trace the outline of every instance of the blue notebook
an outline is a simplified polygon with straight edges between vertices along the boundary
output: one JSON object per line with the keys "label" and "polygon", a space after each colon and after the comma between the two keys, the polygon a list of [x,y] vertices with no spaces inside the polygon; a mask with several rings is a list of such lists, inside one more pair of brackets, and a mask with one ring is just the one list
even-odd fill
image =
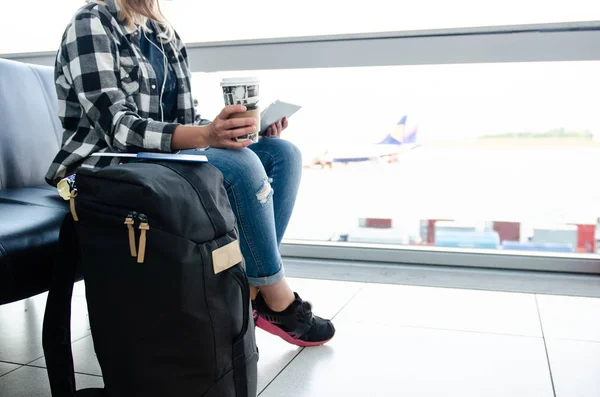
{"label": "blue notebook", "polygon": [[131,158],[149,160],[171,161],[192,162],[208,162],[207,156],[203,155],[197,155],[174,153],[166,153],[144,152],[137,153],[95,153],[90,156],[97,157],[110,157]]}

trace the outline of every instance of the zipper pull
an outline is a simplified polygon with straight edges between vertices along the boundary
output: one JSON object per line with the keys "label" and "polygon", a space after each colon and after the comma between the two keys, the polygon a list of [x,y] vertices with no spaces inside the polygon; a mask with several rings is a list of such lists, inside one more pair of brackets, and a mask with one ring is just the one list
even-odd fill
{"label": "zipper pull", "polygon": [[141,223],[139,227],[141,231],[140,239],[139,244],[138,256],[137,263],[144,263],[146,247],[146,231],[150,229],[146,215],[142,214],[139,214],[139,219]]}
{"label": "zipper pull", "polygon": [[74,221],[78,222],[79,220],[78,215],[76,211],[75,204],[75,197],[77,197],[77,193],[78,194],[76,189],[72,189],[70,193],[70,211],[74,220]]}
{"label": "zipper pull", "polygon": [[128,230],[129,240],[130,252],[132,257],[136,257],[137,255],[137,251],[136,247],[134,227],[135,219],[137,217],[137,213],[135,212],[130,212],[125,220],[124,224],[127,225]]}

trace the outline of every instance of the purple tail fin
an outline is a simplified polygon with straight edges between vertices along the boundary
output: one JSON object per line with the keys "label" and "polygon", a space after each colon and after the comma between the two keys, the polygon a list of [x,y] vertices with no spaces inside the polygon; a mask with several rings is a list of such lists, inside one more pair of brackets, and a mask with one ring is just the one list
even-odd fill
{"label": "purple tail fin", "polygon": [[377,144],[395,145],[410,144],[416,144],[416,137],[418,128],[419,127],[415,126],[409,130],[406,127],[408,117],[405,114],[396,125],[392,131],[381,141]]}

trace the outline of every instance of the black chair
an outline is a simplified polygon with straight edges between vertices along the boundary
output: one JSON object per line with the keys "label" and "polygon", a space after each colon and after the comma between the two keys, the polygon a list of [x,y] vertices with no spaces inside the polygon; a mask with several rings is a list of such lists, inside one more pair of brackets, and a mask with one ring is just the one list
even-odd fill
{"label": "black chair", "polygon": [[0,59],[0,305],[33,296],[49,289],[55,264],[60,260],[58,252],[59,231],[68,211],[68,203],[59,197],[56,189],[46,184],[43,177],[60,145],[62,130],[57,113],[58,104],[54,83],[53,68],[38,66]]}
{"label": "black chair", "polygon": [[[75,392],[70,325],[73,283],[83,278],[80,266],[79,254],[73,220],[69,212],[69,204],[58,195],[57,189],[46,184],[44,176],[61,144],[62,129],[58,116],[58,102],[55,89],[53,68],[38,66],[0,59],[0,305],[30,297],[49,290],[45,311],[42,340],[51,389],[54,396],[74,396]],[[102,395],[102,390],[91,390],[86,392],[94,396]]]}

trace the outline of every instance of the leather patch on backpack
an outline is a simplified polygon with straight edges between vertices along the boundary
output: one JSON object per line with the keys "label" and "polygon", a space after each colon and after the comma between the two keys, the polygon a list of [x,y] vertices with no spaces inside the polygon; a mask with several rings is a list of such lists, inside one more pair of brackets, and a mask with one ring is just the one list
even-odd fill
{"label": "leather patch on backpack", "polygon": [[238,239],[232,242],[224,246],[213,251],[212,254],[214,273],[217,274],[234,266],[242,261],[242,257]]}

